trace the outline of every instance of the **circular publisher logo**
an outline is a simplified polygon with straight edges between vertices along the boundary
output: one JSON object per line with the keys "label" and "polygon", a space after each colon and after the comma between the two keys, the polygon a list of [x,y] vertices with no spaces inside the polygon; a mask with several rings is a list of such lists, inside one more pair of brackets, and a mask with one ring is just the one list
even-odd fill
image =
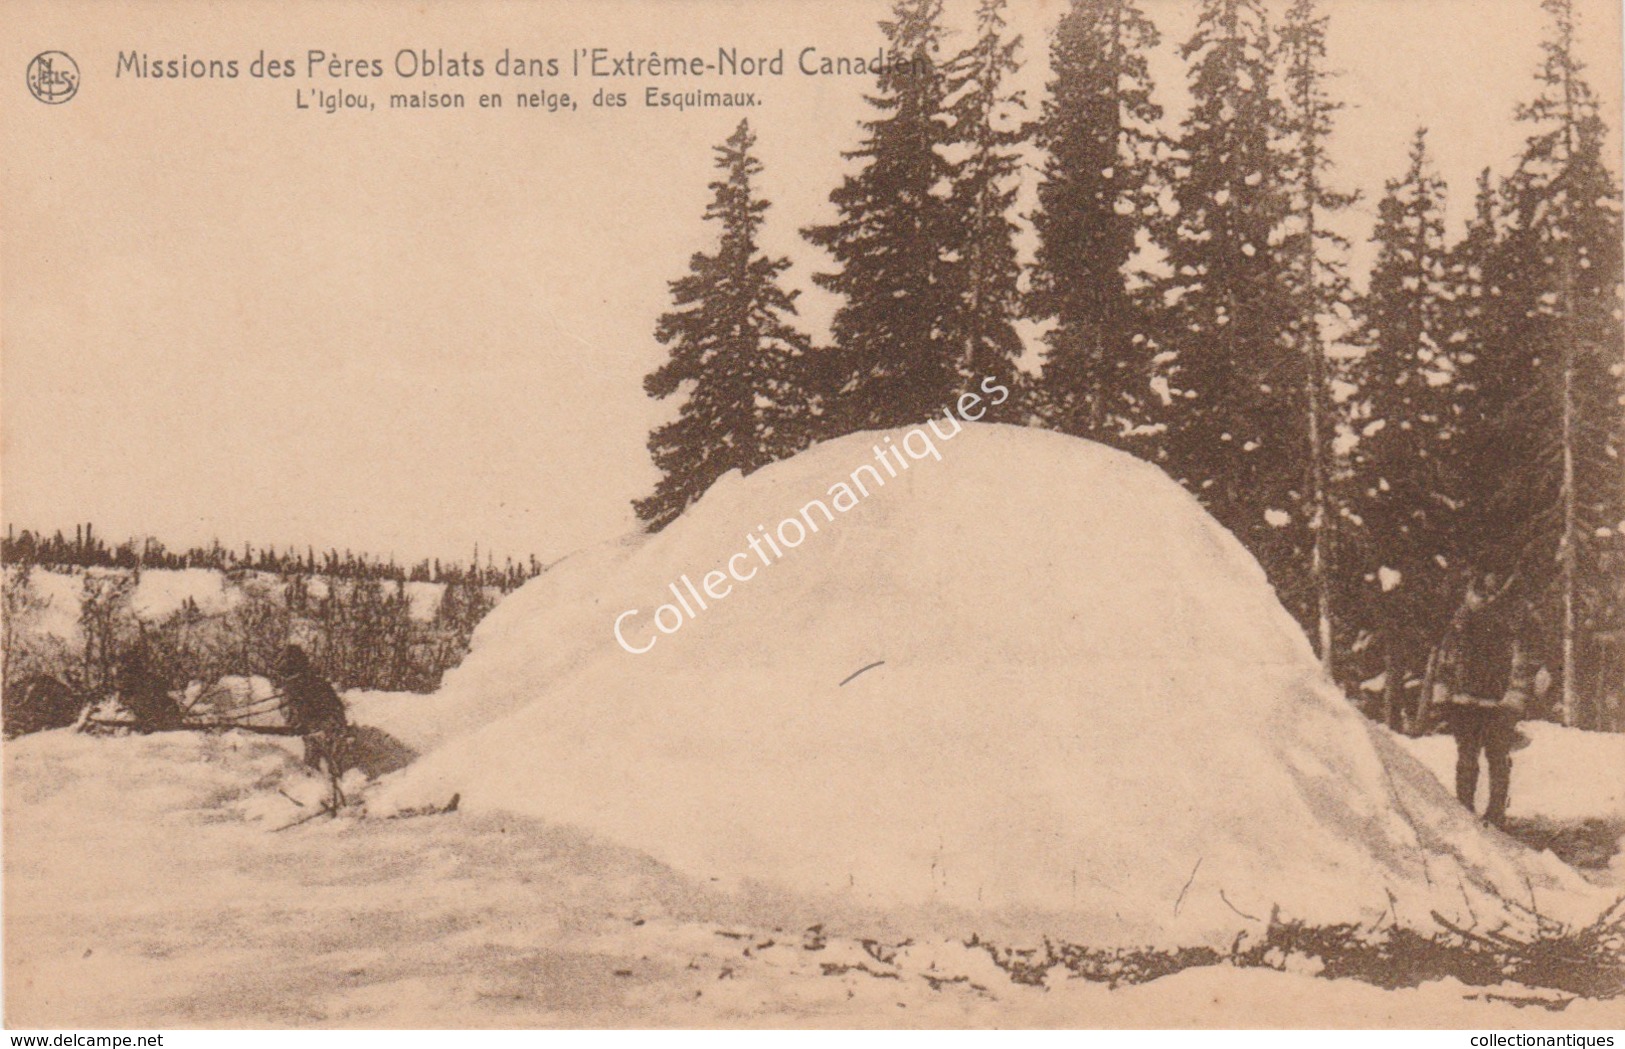
{"label": "circular publisher logo", "polygon": [[45,51],[34,57],[28,66],[26,78],[28,87],[33,96],[42,103],[55,105],[67,102],[77,93],[80,80],[80,73],[76,63],[69,55],[60,51]]}

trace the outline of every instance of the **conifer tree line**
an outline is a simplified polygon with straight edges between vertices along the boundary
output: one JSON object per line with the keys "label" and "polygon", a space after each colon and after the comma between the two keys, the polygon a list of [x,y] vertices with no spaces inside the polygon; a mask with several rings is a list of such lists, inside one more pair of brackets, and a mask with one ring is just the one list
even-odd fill
{"label": "conifer tree line", "polygon": [[60,529],[51,534],[9,527],[0,541],[0,562],[9,565],[34,565],[47,568],[115,568],[133,571],[202,568],[223,572],[259,572],[292,578],[320,576],[331,579],[362,579],[443,584],[468,584],[512,590],[546,569],[534,554],[522,562],[507,557],[500,566],[488,552],[483,562],[477,545],[468,563],[429,557],[407,566],[393,559],[334,549],[319,552],[313,547],[280,549],[248,543],[236,548],[223,545],[217,538],[206,546],[195,546],[182,551],[172,550],[155,537],[129,538],[112,545],[89,523],[76,525],[71,540]]}
{"label": "conifer tree line", "polygon": [[[678,416],[648,442],[663,480],[635,509],[652,530],[664,527],[728,470],[752,471],[827,438],[922,422],[992,375],[1016,392],[989,421],[1046,427],[1115,446],[1162,466],[1255,554],[1329,670],[1376,717],[1414,728],[1428,665],[1474,572],[1509,575],[1523,643],[1546,673],[1538,713],[1574,725],[1625,731],[1625,333],[1621,326],[1621,188],[1604,157],[1606,128],[1576,52],[1573,0],[1539,0],[1547,27],[1517,119],[1528,135],[1511,171],[1484,170],[1475,187],[1447,187],[1435,172],[1424,127],[1376,200],[1371,269],[1357,292],[1338,216],[1360,200],[1340,184],[1330,148],[1341,107],[1320,0],[1200,0],[1195,32],[1180,47],[1191,106],[1176,127],[1166,125],[1147,57],[1162,37],[1137,0],[1072,0],[1048,36],[1049,80],[1032,103],[1009,86],[1029,44],[1007,28],[1003,0],[970,0],[971,29],[949,34],[942,0],[895,0],[881,26],[892,62],[876,77],[847,173],[828,195],[836,218],[801,230],[830,260],[811,280],[839,298],[826,347],[799,331],[788,259],[766,256],[758,239],[767,215],[754,130],[745,121],[716,152],[709,250],[695,253],[654,333],[670,357],[644,384],[651,397],[678,399]],[[1448,236],[1443,211],[1450,193],[1473,193],[1473,216],[1462,236]],[[1031,355],[1017,331],[1024,323],[1041,334]],[[1037,244],[1025,262],[1016,242],[1027,227]],[[1024,188],[1037,204],[1018,212]]]}

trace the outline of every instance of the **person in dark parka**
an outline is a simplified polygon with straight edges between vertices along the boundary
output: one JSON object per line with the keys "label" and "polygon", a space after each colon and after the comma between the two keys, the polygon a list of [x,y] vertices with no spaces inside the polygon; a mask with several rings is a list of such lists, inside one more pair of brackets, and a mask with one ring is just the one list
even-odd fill
{"label": "person in dark parka", "polygon": [[343,702],[330,684],[312,668],[304,651],[298,645],[288,645],[279,653],[270,674],[284,696],[288,725],[302,736],[304,744],[304,762],[311,768],[325,771],[336,786],[343,773],[343,747],[348,731],[347,718]]}
{"label": "person in dark parka", "polygon": [[1459,802],[1474,811],[1481,753],[1488,767],[1490,791],[1484,821],[1496,827],[1504,826],[1509,796],[1513,749],[1518,737],[1516,728],[1526,709],[1531,681],[1516,637],[1510,600],[1504,598],[1505,584],[1494,573],[1484,573],[1469,586],[1463,605],[1454,618],[1445,661],[1444,713],[1457,745],[1456,788]]}
{"label": "person in dark parka", "polygon": [[129,714],[135,730],[144,733],[178,727],[182,721],[182,712],[152,668],[144,648],[137,646],[124,651],[116,667],[114,681],[115,693],[120,704]]}

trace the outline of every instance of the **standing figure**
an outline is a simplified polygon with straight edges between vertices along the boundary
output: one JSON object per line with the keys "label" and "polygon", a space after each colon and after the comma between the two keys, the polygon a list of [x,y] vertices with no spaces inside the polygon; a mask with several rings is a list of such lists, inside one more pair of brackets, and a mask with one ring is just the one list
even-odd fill
{"label": "standing figure", "polygon": [[144,733],[180,727],[183,717],[181,709],[152,669],[145,649],[138,645],[126,650],[121,656],[115,670],[115,692],[120,705],[129,713],[136,731]]}
{"label": "standing figure", "polygon": [[1506,584],[1494,573],[1483,573],[1470,584],[1462,606],[1454,618],[1443,661],[1441,707],[1457,743],[1456,792],[1462,804],[1474,812],[1481,753],[1489,769],[1489,795],[1484,821],[1498,828],[1504,826],[1509,796],[1513,747],[1517,739],[1517,724],[1525,712],[1530,682],[1516,635],[1509,601],[1504,598]]}
{"label": "standing figure", "polygon": [[333,788],[335,808],[344,803],[339,781],[344,771],[343,752],[348,730],[346,712],[342,701],[330,684],[312,668],[304,651],[298,645],[288,645],[281,652],[273,665],[271,676],[284,695],[289,726],[301,735],[304,743],[304,763],[313,769],[325,771]]}

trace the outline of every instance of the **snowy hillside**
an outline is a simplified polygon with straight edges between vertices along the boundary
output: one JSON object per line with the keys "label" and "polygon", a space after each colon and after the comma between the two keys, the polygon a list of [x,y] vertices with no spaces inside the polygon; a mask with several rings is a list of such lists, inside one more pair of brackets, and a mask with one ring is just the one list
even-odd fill
{"label": "snowy hillside", "polygon": [[[877,450],[904,443],[906,434],[854,434],[743,478],[729,476],[664,533],[574,557],[505,601],[480,629],[471,655],[417,717],[420,740],[443,742],[372,797],[375,811],[435,803],[459,792],[465,808],[530,813],[643,851],[693,877],[821,899],[854,930],[918,923],[961,932],[994,928],[1091,944],[1227,944],[1277,914],[1314,923],[1391,921],[1427,929],[1434,911],[1465,924],[1507,915],[1500,899],[1537,897],[1543,914],[1586,922],[1608,902],[1551,854],[1535,854],[1478,825],[1399,744],[1364,721],[1322,677],[1305,640],[1243,548],[1158,470],[1095,444],[1030,429],[972,425],[892,477],[879,474]],[[868,493],[827,514],[810,503],[837,504],[865,463]],[[750,541],[777,535],[777,557]],[[690,588],[716,584],[709,602]]]}
{"label": "snowy hillside", "polygon": [[[398,581],[363,575],[311,575],[301,565],[286,571],[202,568],[132,570],[100,566],[64,568],[28,562],[6,566],[5,668],[17,680],[54,679],[94,699],[109,680],[113,658],[139,648],[172,690],[230,675],[264,672],[284,644],[295,643],[313,653],[324,673],[349,687],[432,691],[446,668],[461,660],[475,625],[500,595],[500,589],[463,574],[448,582]],[[58,711],[32,708],[20,698],[7,709],[7,734],[72,723]]]}
{"label": "snowy hillside", "polygon": [[[146,569],[130,593],[129,609],[139,623],[157,625],[191,604],[203,617],[221,616],[245,601],[247,589],[281,591],[283,580],[273,573],[237,572],[230,576],[213,568]],[[42,637],[55,638],[75,647],[84,642],[79,618],[85,576],[129,577],[127,570],[106,568],[54,569],[37,568],[29,576],[29,587],[41,605],[23,628]],[[440,583],[408,582],[405,587],[413,620],[426,623],[434,618],[444,587]],[[327,593],[327,582],[318,576],[309,582],[309,596],[318,600]]]}

